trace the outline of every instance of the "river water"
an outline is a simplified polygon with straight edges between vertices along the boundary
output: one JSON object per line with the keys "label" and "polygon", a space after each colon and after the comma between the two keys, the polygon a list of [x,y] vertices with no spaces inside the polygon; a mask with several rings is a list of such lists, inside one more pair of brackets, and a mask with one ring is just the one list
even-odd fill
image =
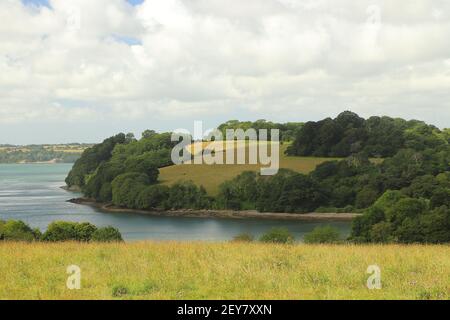
{"label": "river water", "polygon": [[350,222],[316,222],[273,220],[243,219],[236,220],[230,219],[206,218],[156,217],[141,214],[121,213],[107,213],[87,206],[74,204],[66,202],[68,199],[80,196],[80,194],[66,191],[60,188],[64,184],[64,180],[72,165],[68,164],[0,164],[0,220],[21,220],[33,227],[37,227],[44,231],[48,224],[54,221],[61,221],[90,222],[98,226],[113,226],[119,229],[125,240],[142,240],[146,239],[161,240],[198,240],[217,241],[230,240],[236,235],[242,233],[249,233],[257,237],[274,227],[285,227],[300,241],[305,233],[310,231],[316,226],[326,224],[334,226],[340,229],[343,235],[348,235],[350,230]]}

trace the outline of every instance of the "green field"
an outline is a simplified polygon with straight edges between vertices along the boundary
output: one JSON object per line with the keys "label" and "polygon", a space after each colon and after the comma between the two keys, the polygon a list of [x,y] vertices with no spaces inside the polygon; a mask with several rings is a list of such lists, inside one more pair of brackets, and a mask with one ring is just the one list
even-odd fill
{"label": "green field", "polygon": [[[87,244],[73,243],[51,244],[0,243],[0,299],[450,299],[450,246],[350,245],[278,245],[255,243],[217,243],[140,242],[117,244]],[[66,270],[69,265],[78,265],[81,269],[81,290],[68,290],[66,286],[67,277]],[[370,290],[365,286],[369,276],[366,272],[369,265],[378,265],[381,270],[382,290]]]}
{"label": "green field", "polygon": [[[186,164],[182,165],[172,166],[160,169],[160,173],[159,180],[164,184],[170,185],[181,180],[192,181],[197,185],[202,185],[210,195],[217,195],[220,184],[235,177],[245,171],[259,171],[261,166],[248,164],[225,165],[198,165]],[[315,169],[317,165],[326,161],[337,160],[338,158],[299,157],[286,156],[285,153],[288,144],[284,144],[280,146],[280,168],[290,169],[302,173],[308,173]]]}

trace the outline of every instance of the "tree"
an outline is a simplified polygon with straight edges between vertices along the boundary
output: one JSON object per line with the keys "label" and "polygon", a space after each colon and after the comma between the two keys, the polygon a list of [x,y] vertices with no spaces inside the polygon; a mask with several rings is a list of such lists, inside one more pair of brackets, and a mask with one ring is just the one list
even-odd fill
{"label": "tree", "polygon": [[153,130],[145,130],[142,134],[142,138],[147,139],[145,138],[150,138],[156,134],[157,133]]}
{"label": "tree", "polygon": [[91,241],[96,242],[121,242],[123,241],[122,236],[118,229],[110,226],[108,227],[99,228],[92,234]]}
{"label": "tree", "polygon": [[76,240],[79,241],[83,242],[87,242],[91,240],[93,234],[97,231],[97,227],[87,222],[82,222],[84,223],[79,223],[75,225]]}
{"label": "tree", "polygon": [[136,139],[133,133],[127,133],[125,139],[125,143],[127,144],[133,142],[137,141],[136,140]]}
{"label": "tree", "polygon": [[372,226],[370,230],[370,237],[371,241],[379,243],[383,243],[394,242],[396,238],[393,238],[393,228],[391,223],[384,221],[383,221],[372,225]]}
{"label": "tree", "polygon": [[124,143],[126,139],[125,134],[121,133],[117,135],[106,139],[101,143],[85,150],[82,155],[81,158],[76,161],[72,169],[69,173],[66,179],[66,183],[69,187],[73,186],[77,186],[83,188],[86,182],[85,180],[88,175],[93,173],[102,162],[109,160],[112,156],[112,152],[116,145]]}
{"label": "tree", "polygon": [[43,241],[55,242],[64,241],[80,241],[78,234],[77,227],[77,223],[71,222],[57,221],[50,224],[45,232],[42,237]]}
{"label": "tree", "polygon": [[136,208],[141,209],[152,209],[163,208],[165,202],[168,197],[169,191],[169,187],[162,185],[152,185],[144,188],[139,194],[136,200]]}
{"label": "tree", "polygon": [[297,131],[294,142],[287,150],[287,155],[312,156],[324,156],[345,157],[355,153],[363,152],[371,157],[390,157],[396,154],[401,149],[411,149],[415,151],[421,151],[431,148],[443,147],[448,144],[448,131],[441,131],[437,128],[420,121],[408,121],[386,117],[372,117],[366,120],[349,111],[344,111],[334,119],[328,118],[315,122],[308,122]]}
{"label": "tree", "polygon": [[129,208],[135,208],[136,200],[138,198],[139,194],[149,183],[149,179],[147,175],[142,173],[136,172],[130,172],[119,175],[115,178],[111,184],[112,188],[112,200],[113,204],[117,206],[121,206]]}
{"label": "tree", "polygon": [[371,187],[365,187],[356,195],[355,204],[357,208],[366,208],[373,204],[377,199],[379,195],[378,191]]}
{"label": "tree", "polygon": [[40,231],[36,229],[36,230],[31,229],[27,224],[21,221],[11,220],[6,222],[0,220],[0,240],[13,241],[24,241],[28,242],[35,241],[39,240],[40,236]]}

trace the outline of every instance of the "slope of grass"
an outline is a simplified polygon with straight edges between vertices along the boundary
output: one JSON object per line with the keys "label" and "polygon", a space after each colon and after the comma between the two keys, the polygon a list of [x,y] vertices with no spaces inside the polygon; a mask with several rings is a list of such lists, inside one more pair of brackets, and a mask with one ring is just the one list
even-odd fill
{"label": "slope of grass", "polygon": [[[217,195],[220,184],[235,177],[245,171],[260,171],[261,165],[242,164],[230,165],[208,165],[204,164],[200,165],[186,164],[173,166],[160,169],[160,173],[159,180],[164,184],[170,185],[181,180],[189,180],[198,185],[203,185],[210,195]],[[290,169],[302,173],[308,173],[314,170],[317,165],[326,161],[337,160],[337,158],[296,157],[290,157],[285,155],[285,151],[288,145],[284,144],[280,146],[280,168]]]}
{"label": "slope of grass", "polygon": [[[82,244],[76,243],[54,244],[42,244],[0,243],[0,299],[212,299],[450,299],[450,246],[426,246],[420,245],[406,246],[392,245],[380,246],[376,245],[358,246],[349,245],[331,246],[299,245],[276,245],[256,243],[189,243],[167,242],[141,242],[122,244]],[[381,268],[382,290],[370,290],[366,287],[368,266],[376,264]],[[67,290],[66,285],[67,277],[66,268],[74,264],[81,268],[81,290]]]}

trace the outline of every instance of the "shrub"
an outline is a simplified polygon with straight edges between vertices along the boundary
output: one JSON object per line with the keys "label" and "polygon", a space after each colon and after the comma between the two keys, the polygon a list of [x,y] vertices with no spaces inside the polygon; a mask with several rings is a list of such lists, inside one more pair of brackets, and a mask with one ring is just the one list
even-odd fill
{"label": "shrub", "polygon": [[17,241],[34,241],[39,240],[40,234],[39,230],[32,230],[28,225],[21,221],[10,220],[6,222],[0,220],[0,240]]}
{"label": "shrub", "polygon": [[97,227],[89,223],[85,222],[86,223],[79,223],[75,225],[76,237],[78,238],[75,240],[86,242],[90,241],[94,232],[97,230]]}
{"label": "shrub", "polygon": [[294,239],[292,235],[287,229],[283,228],[273,228],[268,232],[261,236],[260,240],[261,242],[272,243],[279,243],[286,244],[293,243]]}
{"label": "shrub", "polygon": [[123,240],[121,234],[118,229],[117,229],[113,227],[105,227],[97,229],[92,235],[91,240],[91,241],[100,242],[122,242]]}
{"label": "shrub", "polygon": [[236,235],[233,239],[233,241],[238,242],[252,242],[254,240],[254,236],[248,233],[242,233],[238,235]]}
{"label": "shrub", "polygon": [[70,222],[57,221],[50,224],[46,232],[42,236],[42,240],[51,242],[66,241],[78,241],[87,242],[91,240],[93,234],[97,229],[97,227],[91,224],[86,222],[82,223]]}
{"label": "shrub", "polygon": [[0,240],[19,241],[35,241],[39,240],[51,242],[72,241],[77,241],[86,242],[93,241],[104,242],[123,241],[120,232],[116,229],[112,227],[101,228],[97,229],[97,227],[87,222],[82,223],[58,221],[51,223],[48,227],[46,232],[42,235],[39,229],[31,229],[28,225],[21,221],[15,221],[13,220],[5,222],[0,220]]}
{"label": "shrub", "polygon": [[334,243],[338,243],[340,240],[340,234],[339,230],[333,227],[329,226],[325,226],[323,227],[317,227],[310,232],[305,235],[304,238],[304,242],[308,244],[315,244]]}
{"label": "shrub", "polygon": [[0,240],[4,240],[3,228],[5,224],[5,221],[1,220],[0,221]]}
{"label": "shrub", "polygon": [[56,222],[51,223],[48,227],[47,231],[43,234],[42,239],[44,241],[54,242],[63,241],[75,241],[79,240],[77,232],[77,223],[71,222],[56,221]]}

